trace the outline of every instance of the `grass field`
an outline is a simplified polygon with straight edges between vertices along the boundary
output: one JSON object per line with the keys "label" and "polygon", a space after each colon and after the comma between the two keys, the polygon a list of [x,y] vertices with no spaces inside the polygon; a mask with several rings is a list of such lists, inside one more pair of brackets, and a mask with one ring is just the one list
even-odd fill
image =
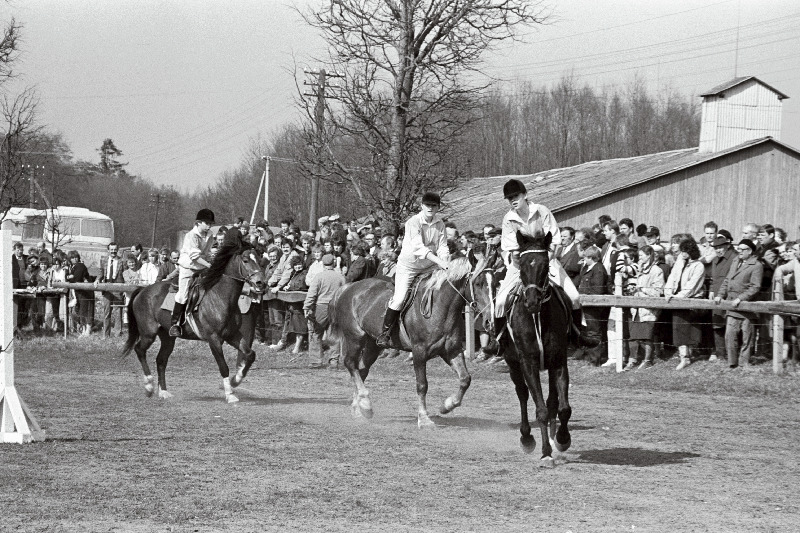
{"label": "grass field", "polygon": [[[678,374],[669,362],[644,371],[620,374],[571,362],[572,449],[558,456],[555,470],[538,469],[538,452],[525,456],[518,445],[518,404],[508,375],[468,363],[474,379],[462,406],[449,416],[436,418],[437,430],[420,432],[416,426],[416,398],[412,367],[398,359],[379,360],[368,380],[376,416],[369,423],[350,418],[351,387],[348,373],[306,369],[307,359],[258,350],[259,358],[239,392],[240,404],[224,404],[218,372],[206,344],[180,342],[167,371],[172,400],[145,399],[136,358],[118,356],[122,341],[65,340],[33,339],[16,345],[17,388],[48,434],[44,444],[0,445],[0,531],[475,531],[796,531],[800,522],[798,498],[798,375],[772,376],[768,368],[755,373],[725,372],[723,364],[699,363]],[[436,406],[456,388],[455,376],[441,361],[429,364],[429,406]]]}

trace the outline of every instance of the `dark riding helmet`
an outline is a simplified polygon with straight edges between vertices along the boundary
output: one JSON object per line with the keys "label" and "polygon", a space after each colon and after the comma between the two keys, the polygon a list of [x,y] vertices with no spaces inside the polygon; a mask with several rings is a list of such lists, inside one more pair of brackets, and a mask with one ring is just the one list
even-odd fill
{"label": "dark riding helmet", "polygon": [[432,192],[426,192],[422,198],[422,204],[426,204],[440,206],[441,204],[441,199],[439,194]]}
{"label": "dark riding helmet", "polygon": [[527,191],[525,185],[520,181],[516,179],[511,179],[506,182],[503,188],[503,194],[506,199],[513,197],[519,194],[525,194]]}
{"label": "dark riding helmet", "polygon": [[214,213],[209,209],[205,208],[199,210],[196,216],[196,221],[200,221],[210,223],[208,224],[213,224],[215,221]]}

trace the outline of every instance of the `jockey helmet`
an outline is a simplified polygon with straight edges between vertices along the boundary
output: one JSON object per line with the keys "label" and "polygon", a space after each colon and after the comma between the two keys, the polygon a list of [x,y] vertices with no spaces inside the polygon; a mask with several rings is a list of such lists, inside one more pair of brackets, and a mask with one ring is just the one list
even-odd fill
{"label": "jockey helmet", "polygon": [[441,203],[441,199],[438,193],[431,192],[426,192],[422,198],[422,204],[427,204],[439,206]]}
{"label": "jockey helmet", "polygon": [[209,209],[205,208],[199,210],[196,216],[196,221],[200,221],[210,223],[208,224],[213,224],[215,221],[214,213]]}
{"label": "jockey helmet", "polygon": [[506,182],[503,188],[503,194],[506,199],[513,197],[519,194],[525,194],[527,191],[523,183],[516,179],[511,179]]}

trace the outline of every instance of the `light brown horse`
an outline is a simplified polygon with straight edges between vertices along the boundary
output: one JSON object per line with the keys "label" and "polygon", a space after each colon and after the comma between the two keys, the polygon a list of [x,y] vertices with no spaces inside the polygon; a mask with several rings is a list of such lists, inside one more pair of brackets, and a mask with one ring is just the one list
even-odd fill
{"label": "light brown horse", "polygon": [[[472,379],[464,362],[465,322],[462,313],[466,304],[472,305],[487,321],[491,305],[486,277],[482,273],[482,264],[472,276],[469,260],[457,257],[449,262],[448,269],[435,272],[420,283],[402,319],[403,327],[396,328],[392,340],[392,346],[412,352],[418,396],[418,428],[435,428],[428,414],[426,399],[428,387],[426,367],[427,361],[439,356],[458,374],[459,390],[445,399],[440,409],[441,414],[447,414],[460,405]],[[335,294],[330,305],[332,335],[340,340],[344,365],[350,373],[355,387],[351,410],[354,417],[372,418],[373,411],[365,381],[381,350],[374,341],[380,335],[387,304],[393,292],[393,286],[387,281],[371,278],[344,286]]]}

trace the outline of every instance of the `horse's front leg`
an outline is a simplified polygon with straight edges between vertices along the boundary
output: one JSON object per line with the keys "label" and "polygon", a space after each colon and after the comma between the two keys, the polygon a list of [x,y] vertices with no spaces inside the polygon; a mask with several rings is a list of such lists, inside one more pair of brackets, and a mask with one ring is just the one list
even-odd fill
{"label": "horse's front leg", "polygon": [[256,354],[252,347],[252,334],[248,339],[248,336],[237,333],[236,335],[226,341],[228,344],[237,349],[237,363],[235,375],[231,378],[230,383],[233,388],[238,387],[246,376],[251,366],[256,358]]}
{"label": "horse's front leg", "polygon": [[538,361],[533,360],[534,357],[538,359],[538,355],[534,349],[531,352],[521,355],[522,363],[522,369],[526,383],[532,394],[536,408],[536,418],[541,430],[542,442],[542,455],[540,463],[540,467],[553,467],[554,463],[552,457],[552,448],[549,441],[548,428],[548,414],[540,378],[540,372]]}
{"label": "horse's front leg", "polygon": [[457,373],[459,380],[459,390],[453,395],[449,396],[444,400],[440,410],[440,414],[446,414],[451,412],[457,407],[461,405],[464,395],[471,383],[471,377],[466,367],[463,351],[459,351],[454,355],[444,359],[447,364]]}
{"label": "horse's front leg", "polygon": [[531,429],[528,416],[528,409],[529,389],[526,384],[519,360],[511,358],[505,358],[509,368],[509,374],[514,384],[520,407],[520,431],[521,435],[520,440],[520,444],[524,453],[533,453],[536,443],[535,439],[531,434]]}
{"label": "horse's front leg", "polygon": [[217,363],[222,380],[223,389],[225,394],[226,401],[229,403],[235,403],[240,400],[233,394],[229,376],[229,368],[226,361],[225,361],[223,349],[223,341],[218,334],[213,334],[208,337],[208,342],[213,355]]}
{"label": "horse's front leg", "polygon": [[563,452],[570,448],[571,442],[571,436],[568,429],[568,422],[571,417],[571,407],[568,400],[569,380],[569,375],[566,357],[562,365],[556,369],[556,385],[558,392],[558,410],[559,426],[554,438],[554,446],[558,451]]}
{"label": "horse's front leg", "polygon": [[427,411],[426,402],[426,398],[428,389],[428,385],[426,368],[427,362],[424,354],[416,347],[412,352],[413,361],[416,378],[417,391],[418,397],[418,428],[423,429],[431,429],[435,428],[435,424],[430,419]]}

